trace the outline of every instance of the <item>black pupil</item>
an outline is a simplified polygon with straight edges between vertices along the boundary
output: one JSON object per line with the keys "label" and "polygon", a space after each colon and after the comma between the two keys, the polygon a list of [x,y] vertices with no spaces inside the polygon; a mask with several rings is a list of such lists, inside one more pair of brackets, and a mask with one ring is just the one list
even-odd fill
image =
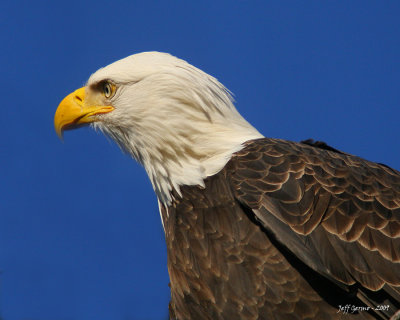
{"label": "black pupil", "polygon": [[107,82],[104,86],[104,92],[106,96],[109,96],[111,92],[110,91],[110,86]]}

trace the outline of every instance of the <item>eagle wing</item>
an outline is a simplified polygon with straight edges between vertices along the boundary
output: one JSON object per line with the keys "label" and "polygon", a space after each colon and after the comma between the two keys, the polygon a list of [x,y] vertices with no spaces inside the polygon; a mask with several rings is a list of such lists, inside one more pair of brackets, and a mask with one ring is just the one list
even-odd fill
{"label": "eagle wing", "polygon": [[383,312],[389,315],[393,313],[399,308],[400,294],[400,172],[381,164],[373,163],[328,147],[308,141],[300,143],[265,138],[248,142],[246,147],[236,154],[235,160],[230,162],[231,178],[235,195],[238,200],[270,236],[287,251],[294,255],[315,272],[330,280],[332,284],[340,287],[355,295],[369,306],[376,307],[376,303],[390,303],[391,312]]}

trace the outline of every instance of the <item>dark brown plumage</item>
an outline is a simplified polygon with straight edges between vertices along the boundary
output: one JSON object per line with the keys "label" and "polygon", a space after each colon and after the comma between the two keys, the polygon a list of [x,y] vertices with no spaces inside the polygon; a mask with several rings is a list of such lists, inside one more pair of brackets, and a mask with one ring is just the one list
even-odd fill
{"label": "dark brown plumage", "polygon": [[[182,197],[176,196],[171,206],[161,208],[166,235],[171,289],[170,314],[173,319],[388,319],[400,308],[400,173],[386,166],[367,161],[311,141],[300,143],[265,138],[248,142],[243,150],[235,154],[222,171],[206,179],[204,188],[193,186],[182,186]],[[339,312],[339,307],[347,304],[365,308],[370,310],[346,314]],[[380,305],[389,306],[387,310],[373,310]]]}

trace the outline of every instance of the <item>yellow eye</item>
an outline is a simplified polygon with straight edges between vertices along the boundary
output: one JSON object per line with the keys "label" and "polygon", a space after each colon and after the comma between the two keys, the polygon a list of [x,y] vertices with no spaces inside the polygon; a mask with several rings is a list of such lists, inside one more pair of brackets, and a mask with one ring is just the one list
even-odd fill
{"label": "yellow eye", "polygon": [[106,81],[105,83],[104,81],[102,88],[102,92],[105,98],[110,98],[114,95],[116,87],[115,86],[113,83]]}

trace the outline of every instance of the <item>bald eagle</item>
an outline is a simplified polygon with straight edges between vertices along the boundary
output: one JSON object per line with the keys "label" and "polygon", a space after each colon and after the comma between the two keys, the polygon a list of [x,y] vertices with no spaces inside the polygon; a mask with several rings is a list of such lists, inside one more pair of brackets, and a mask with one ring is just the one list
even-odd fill
{"label": "bald eagle", "polygon": [[129,56],[93,73],[86,85],[67,96],[60,104],[55,114],[55,128],[60,137],[65,130],[89,124],[109,136],[145,168],[157,195],[167,246],[171,293],[170,319],[387,319],[394,316],[400,306],[400,172],[381,164],[374,163],[337,150],[319,142],[307,141],[299,143],[264,137],[238,113],[228,90],[213,77],[184,61],[166,53],[148,52]]}

